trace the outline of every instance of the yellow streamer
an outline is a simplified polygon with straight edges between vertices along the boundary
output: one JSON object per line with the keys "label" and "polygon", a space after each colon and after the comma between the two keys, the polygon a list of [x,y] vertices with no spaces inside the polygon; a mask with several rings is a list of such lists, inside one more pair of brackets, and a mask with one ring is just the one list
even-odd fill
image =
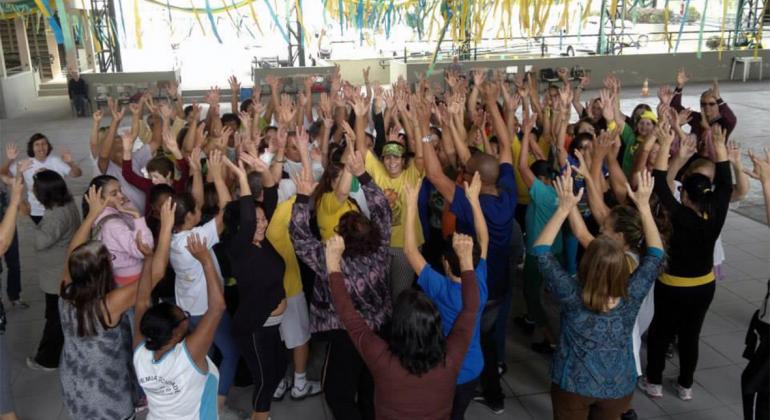
{"label": "yellow streamer", "polygon": [[250,13],[256,27],[260,34],[260,35],[264,35],[258,20],[257,18],[256,11],[254,7],[253,2],[250,2],[249,5]]}
{"label": "yellow streamer", "polygon": [[720,35],[720,39],[718,53],[718,61],[722,61],[722,54],[724,50],[724,34],[726,26],[726,18],[728,7],[728,1],[723,0],[723,6],[721,22]]}
{"label": "yellow streamer", "polygon": [[610,4],[610,8],[609,13],[612,19],[613,19],[613,24],[616,17],[618,2],[618,0],[612,0]]}
{"label": "yellow streamer", "polygon": [[134,8],[133,8],[135,24],[135,30],[136,44],[138,49],[143,49],[142,38],[141,20],[139,12],[139,0],[134,0]]}
{"label": "yellow streamer", "polygon": [[753,58],[757,58],[758,56],[759,46],[762,42],[763,30],[763,26],[762,22],[764,22],[764,18],[767,11],[768,3],[766,0],[765,4],[759,17],[758,21],[758,29],[757,34],[755,38],[755,42]]}
{"label": "yellow streamer", "polygon": [[[206,36],[206,32],[203,25],[200,15],[197,9],[193,7],[192,11],[194,15],[196,20],[198,23],[203,35]],[[193,1],[194,0],[190,0],[191,7],[192,6],[194,6]]]}

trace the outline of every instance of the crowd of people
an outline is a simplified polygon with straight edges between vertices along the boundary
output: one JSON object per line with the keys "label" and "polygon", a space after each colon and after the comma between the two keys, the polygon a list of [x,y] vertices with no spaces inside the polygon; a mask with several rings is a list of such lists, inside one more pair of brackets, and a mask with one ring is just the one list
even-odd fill
{"label": "crowd of people", "polygon": [[[5,182],[0,247],[9,269],[7,291],[11,307],[22,308],[16,225],[19,215],[31,217],[46,320],[37,351],[26,360],[30,369],[59,372],[63,403],[72,419],[131,419],[146,409],[148,419],[241,419],[247,416],[225,403],[239,371],[247,370],[253,385],[250,419],[269,419],[271,401],[320,394],[336,419],[463,419],[470,403],[481,404],[496,414],[505,412],[501,376],[505,371],[507,321],[532,337],[531,350],[552,357],[551,396],[554,419],[634,419],[632,396],[638,386],[649,398],[697,399],[693,391],[700,331],[714,294],[724,256],[720,236],[730,203],[747,195],[750,176],[759,180],[770,201],[770,155],[749,154],[754,170],[742,168],[740,145],[729,138],[738,122],[716,84],[701,94],[698,112],[681,103],[688,74],[678,70],[675,87],[661,86],[656,109],[641,103],[630,112],[620,109],[621,80],[607,75],[599,96],[581,102],[590,77],[571,80],[565,68],[557,71],[561,81],[542,86],[531,73],[511,79],[485,69],[463,73],[453,66],[444,73],[443,83],[399,81],[387,88],[369,82],[357,87],[341,79],[338,67],[327,79],[325,93],[315,94],[315,77],[308,77],[295,95],[283,94],[281,79],[266,77],[266,99],[258,87],[243,101],[239,81],[231,76],[229,113],[218,88],[210,89],[203,104],[186,104],[176,84],[169,85],[160,99],[144,93],[124,107],[113,101],[93,114],[89,151],[95,175],[78,206],[65,179],[83,175],[69,151],[54,153],[55,140],[37,132],[28,139],[25,159],[16,145],[7,142],[0,174]],[[768,297],[751,322],[742,385],[746,420],[770,417]],[[5,335],[6,321],[0,304],[0,419],[15,420]],[[306,376],[311,343],[327,343],[322,378],[315,382]],[[670,388],[663,386],[663,370],[672,347],[679,356],[679,375]],[[522,285],[525,307],[513,309],[514,277]],[[546,294],[558,307],[558,320],[546,308]],[[646,361],[639,355],[646,342]]]}

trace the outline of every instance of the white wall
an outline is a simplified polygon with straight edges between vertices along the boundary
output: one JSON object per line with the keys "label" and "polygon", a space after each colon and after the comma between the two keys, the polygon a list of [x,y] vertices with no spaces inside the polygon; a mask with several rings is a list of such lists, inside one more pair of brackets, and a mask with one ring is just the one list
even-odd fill
{"label": "white wall", "polygon": [[13,118],[33,110],[37,99],[37,89],[35,83],[34,71],[26,71],[4,78],[0,78],[0,118]]}

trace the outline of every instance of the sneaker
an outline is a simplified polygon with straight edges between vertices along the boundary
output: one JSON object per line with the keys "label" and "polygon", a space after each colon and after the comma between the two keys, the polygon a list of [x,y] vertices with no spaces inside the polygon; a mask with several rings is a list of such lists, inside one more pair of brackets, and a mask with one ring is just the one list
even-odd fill
{"label": "sneaker", "polygon": [[504,401],[502,400],[495,402],[491,402],[487,400],[482,396],[478,396],[473,398],[473,402],[474,401],[482,405],[487,408],[495,414],[498,415],[502,414],[504,411]]}
{"label": "sneaker", "polygon": [[679,398],[684,401],[689,401],[693,399],[693,393],[692,388],[686,388],[680,385],[674,379],[674,387],[676,390]]}
{"label": "sneaker", "polygon": [[306,381],[304,388],[298,388],[296,385],[292,386],[291,392],[291,396],[292,400],[301,400],[307,397],[316,395],[322,392],[322,387],[320,381]]}
{"label": "sneaker", "polygon": [[286,375],[281,381],[275,391],[274,390],[273,400],[278,401],[282,400],[291,385],[290,382],[290,378]]}
{"label": "sneaker", "polygon": [[647,382],[646,377],[639,378],[638,385],[639,389],[643,391],[648,397],[653,398],[662,398],[663,396],[662,389],[662,385],[651,384]]}
{"label": "sneaker", "polygon": [[36,370],[46,372],[52,372],[57,370],[59,368],[53,367],[55,368],[46,367],[38,363],[31,357],[27,357],[26,362],[27,365],[29,369]]}
{"label": "sneaker", "polygon": [[541,341],[543,342],[537,342],[530,345],[531,349],[536,352],[542,354],[552,354],[556,351],[556,346],[546,340]]}
{"label": "sneaker", "polygon": [[10,302],[12,307],[15,308],[23,309],[27,309],[31,306],[28,303],[20,299],[16,299],[18,300],[11,300]]}
{"label": "sneaker", "polygon": [[499,362],[498,365],[498,374],[502,376],[503,375],[507,372],[507,366],[505,362]]}
{"label": "sneaker", "polygon": [[515,318],[514,319],[514,323],[523,333],[527,335],[531,335],[534,331],[535,327],[535,323],[527,318],[526,316],[520,316]]}

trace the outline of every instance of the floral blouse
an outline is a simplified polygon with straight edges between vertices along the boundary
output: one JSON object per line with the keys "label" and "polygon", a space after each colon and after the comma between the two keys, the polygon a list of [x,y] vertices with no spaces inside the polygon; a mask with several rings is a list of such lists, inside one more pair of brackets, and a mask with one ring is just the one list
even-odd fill
{"label": "floral blouse", "polygon": [[[388,250],[391,234],[391,211],[384,193],[373,181],[369,175],[365,173],[359,178],[370,212],[370,219],[380,230],[380,242],[376,251],[368,255],[351,258],[343,257],[341,268],[345,278],[345,284],[354,306],[371,329],[378,331],[392,312],[390,289],[387,279],[387,269],[389,265],[389,255]],[[311,332],[320,332],[344,328],[332,304],[325,258],[325,249],[323,243],[311,232],[311,219],[309,197],[304,195],[298,195],[293,207],[289,231],[297,257],[314,271],[316,276],[310,307],[310,324]]]}

